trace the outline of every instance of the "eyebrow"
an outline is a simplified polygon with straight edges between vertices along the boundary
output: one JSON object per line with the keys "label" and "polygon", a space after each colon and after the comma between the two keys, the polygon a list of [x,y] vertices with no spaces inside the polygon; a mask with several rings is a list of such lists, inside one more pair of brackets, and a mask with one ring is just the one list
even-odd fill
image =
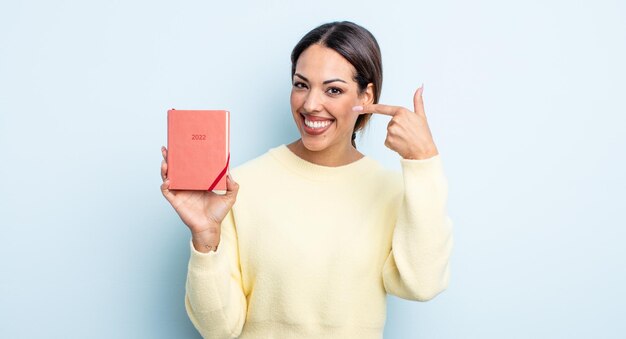
{"label": "eyebrow", "polygon": [[[347,83],[347,82],[339,78],[334,78],[336,79],[332,79],[326,80],[322,83],[325,84],[326,84],[338,81],[341,82]],[[310,81],[305,77],[302,75],[298,73],[295,73],[294,75],[299,77],[308,82]]]}

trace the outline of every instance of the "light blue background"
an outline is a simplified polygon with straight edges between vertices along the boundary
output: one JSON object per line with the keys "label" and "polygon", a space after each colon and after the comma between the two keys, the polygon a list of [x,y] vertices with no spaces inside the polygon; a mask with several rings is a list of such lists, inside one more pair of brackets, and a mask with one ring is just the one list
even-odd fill
{"label": "light blue background", "polygon": [[[385,338],[623,338],[626,334],[623,317],[626,245],[625,188],[625,151],[626,5],[621,1],[409,1],[383,4],[379,1],[238,2],[164,1],[3,1],[0,10],[0,338],[199,338],[186,315],[183,302],[189,232],[159,191],[160,146],[166,144],[166,109],[227,108],[232,111],[232,166],[236,166],[298,136],[289,106],[290,51],[304,33],[323,22],[350,19],[372,30],[383,52],[384,80],[381,102],[412,108],[412,93],[425,82],[424,100],[431,130],[442,156],[449,183],[449,214],[456,224],[450,288],[428,303],[412,302],[390,296]],[[384,146],[388,116],[375,115],[365,136],[357,139],[360,150],[399,171],[398,155]]]}

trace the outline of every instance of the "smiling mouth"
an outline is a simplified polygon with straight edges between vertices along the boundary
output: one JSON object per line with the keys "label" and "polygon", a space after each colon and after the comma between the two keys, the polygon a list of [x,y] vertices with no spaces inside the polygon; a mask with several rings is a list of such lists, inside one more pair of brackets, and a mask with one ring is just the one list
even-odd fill
{"label": "smiling mouth", "polygon": [[327,130],[335,121],[335,119],[329,119],[318,117],[312,119],[308,119],[304,114],[300,113],[303,124],[304,131],[310,134],[320,134]]}
{"label": "smiling mouth", "polygon": [[322,117],[310,116],[305,115],[301,113],[300,114],[301,116],[306,125],[310,127],[318,127],[328,125],[326,124],[331,123],[336,119]]}

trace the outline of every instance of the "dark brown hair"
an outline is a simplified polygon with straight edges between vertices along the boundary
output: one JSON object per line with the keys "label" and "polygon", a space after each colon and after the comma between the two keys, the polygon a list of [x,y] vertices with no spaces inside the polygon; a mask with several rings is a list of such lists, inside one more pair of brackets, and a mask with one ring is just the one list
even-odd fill
{"label": "dark brown hair", "polygon": [[[315,43],[332,49],[344,57],[357,70],[353,79],[358,83],[359,94],[363,93],[369,83],[373,84],[374,103],[378,103],[382,86],[382,60],[379,46],[374,36],[366,29],[350,21],[335,21],[318,26],[306,34],[297,44],[292,51],[291,58],[292,65],[291,72],[292,80],[294,75],[297,61],[302,52]],[[355,140],[356,132],[363,129],[371,117],[372,113],[359,115],[356,121],[352,136],[352,145],[356,148]]]}

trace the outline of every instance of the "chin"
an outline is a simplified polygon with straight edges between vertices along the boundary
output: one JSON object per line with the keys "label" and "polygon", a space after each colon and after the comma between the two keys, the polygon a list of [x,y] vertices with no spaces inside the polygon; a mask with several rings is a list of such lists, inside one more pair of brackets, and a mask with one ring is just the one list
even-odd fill
{"label": "chin", "polygon": [[312,138],[308,136],[307,136],[302,135],[301,138],[303,146],[310,151],[315,151],[313,152],[321,151],[327,148],[329,143],[328,142],[326,138]]}

